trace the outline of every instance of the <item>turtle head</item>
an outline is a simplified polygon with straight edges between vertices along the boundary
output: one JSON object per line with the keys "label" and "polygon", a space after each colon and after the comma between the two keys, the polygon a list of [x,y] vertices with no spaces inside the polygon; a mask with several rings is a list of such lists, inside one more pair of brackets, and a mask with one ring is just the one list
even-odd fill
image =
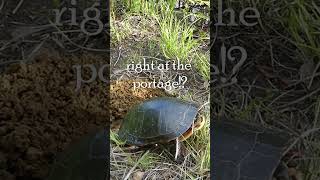
{"label": "turtle head", "polygon": [[193,127],[191,128],[194,128],[192,129],[196,131],[200,129],[204,126],[205,122],[205,116],[201,114],[199,114],[194,122]]}
{"label": "turtle head", "polygon": [[205,122],[205,116],[198,114],[194,122],[190,128],[183,134],[179,137],[179,141],[184,141],[190,137],[193,133],[195,131],[196,131],[200,129],[204,126]]}

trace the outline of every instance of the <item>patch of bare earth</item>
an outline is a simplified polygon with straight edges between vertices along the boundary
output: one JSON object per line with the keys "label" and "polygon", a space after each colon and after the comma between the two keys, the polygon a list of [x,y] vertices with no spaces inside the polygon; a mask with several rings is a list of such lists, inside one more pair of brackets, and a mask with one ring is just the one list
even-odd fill
{"label": "patch of bare earth", "polygon": [[[108,122],[107,116],[108,102],[108,92],[107,85],[101,81],[96,81],[89,84],[83,85],[79,91],[75,91],[76,83],[75,70],[72,66],[76,64],[86,64],[90,63],[101,64],[105,61],[103,58],[94,56],[84,56],[80,58],[71,57],[53,58],[46,55],[39,56],[33,64],[14,64],[7,68],[5,73],[1,74],[0,79],[0,166],[0,179],[11,180],[45,179],[49,171],[50,167],[58,153],[63,151],[70,143],[88,132],[105,127]],[[88,70],[83,72],[83,78],[89,78],[92,73]]]}

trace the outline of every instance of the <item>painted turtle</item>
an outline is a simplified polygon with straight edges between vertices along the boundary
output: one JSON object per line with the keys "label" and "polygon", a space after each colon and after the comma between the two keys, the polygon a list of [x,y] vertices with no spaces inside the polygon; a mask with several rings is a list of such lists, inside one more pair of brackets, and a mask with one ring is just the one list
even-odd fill
{"label": "painted turtle", "polygon": [[152,144],[163,143],[176,140],[176,151],[175,158],[176,160],[179,152],[179,142],[185,140],[191,136],[195,130],[197,130],[203,127],[205,121],[203,116],[199,114],[199,107],[194,103],[171,97],[158,97],[147,100],[142,103],[135,106],[127,113],[118,132],[119,138],[123,140],[128,144],[132,145],[141,146]]}
{"label": "painted turtle", "polygon": [[[225,180],[271,180],[274,175],[281,175],[284,171],[278,172],[276,169],[280,170],[279,165],[284,152],[288,144],[289,137],[283,133],[234,121],[220,120],[215,120],[213,123],[211,144],[212,170],[212,179]],[[136,106],[128,112],[118,133],[120,137],[127,141],[127,143],[140,146],[142,145],[173,141],[178,142],[184,140],[192,135],[192,130],[200,128],[203,124],[203,120],[199,119],[199,108],[193,103],[173,98],[154,98],[146,101]],[[108,131],[103,131],[86,136],[79,142],[64,152],[54,164],[48,180],[52,180],[61,179],[61,180],[86,179],[105,180],[107,175],[106,166],[109,145],[107,143]],[[287,176],[284,180],[289,180]]]}

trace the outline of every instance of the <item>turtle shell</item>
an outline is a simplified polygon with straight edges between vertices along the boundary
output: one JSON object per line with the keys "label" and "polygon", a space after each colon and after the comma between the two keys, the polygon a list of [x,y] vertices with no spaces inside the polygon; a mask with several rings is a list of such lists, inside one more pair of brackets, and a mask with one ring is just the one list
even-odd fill
{"label": "turtle shell", "polygon": [[283,153],[288,145],[289,136],[284,132],[264,128],[247,124],[242,122],[226,120],[215,120],[214,123],[211,140],[213,144],[211,151],[213,159],[211,166],[213,169],[213,179],[224,180],[272,180],[273,174],[281,159]]}
{"label": "turtle shell", "polygon": [[78,142],[72,145],[59,155],[57,159],[52,166],[49,175],[45,180],[86,180],[90,179],[95,180],[104,180],[109,177],[106,171],[106,164],[108,161],[109,148],[108,139],[108,135],[107,130],[91,133],[85,136]]}
{"label": "turtle shell", "polygon": [[191,127],[193,123],[196,118],[198,112],[198,108],[196,104],[191,102],[186,101],[175,98],[165,97],[158,97],[143,102],[134,107],[127,113],[119,130],[118,134],[121,139],[125,140],[127,144],[137,145],[141,145],[152,144],[162,142],[167,142],[172,140],[180,136],[184,133]]}

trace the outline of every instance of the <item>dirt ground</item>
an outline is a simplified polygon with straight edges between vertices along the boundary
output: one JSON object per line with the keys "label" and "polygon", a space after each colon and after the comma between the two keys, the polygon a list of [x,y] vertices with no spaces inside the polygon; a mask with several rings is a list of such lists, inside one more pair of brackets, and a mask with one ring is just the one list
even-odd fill
{"label": "dirt ground", "polygon": [[[51,165],[58,153],[62,151],[72,142],[81,136],[91,131],[105,127],[108,122],[108,89],[108,85],[98,80],[89,84],[83,85],[79,92],[75,92],[75,72],[71,65],[94,63],[96,64],[107,63],[105,59],[98,57],[83,56],[81,59],[73,57],[57,58],[50,57],[46,54],[42,54],[31,64],[20,64],[12,65],[6,69],[6,72],[0,75],[0,173],[0,179],[7,180],[41,180],[45,178],[49,171]],[[83,76],[86,78],[90,77],[89,71],[84,71]]]}
{"label": "dirt ground", "polygon": [[[5,73],[1,74],[0,79],[1,84],[0,91],[0,164],[1,169],[0,174],[0,179],[12,180],[17,179],[44,179],[47,175],[54,160],[58,153],[62,151],[72,142],[83,135],[89,132],[107,125],[108,94],[107,85],[102,82],[98,81],[83,86],[79,92],[75,91],[76,84],[75,77],[75,72],[71,65],[86,63],[102,63],[104,60],[98,60],[94,57],[88,57],[81,59],[74,58],[62,59],[53,58],[43,54],[37,58],[35,62],[31,64],[15,64],[8,67]],[[110,110],[112,127],[117,128],[120,124],[127,110],[134,105],[139,103],[146,99],[161,96],[169,96],[164,91],[157,89],[145,89],[133,90],[132,85],[132,81],[114,81],[111,85],[110,103],[111,105]],[[88,72],[84,72],[84,78],[90,77]]]}

